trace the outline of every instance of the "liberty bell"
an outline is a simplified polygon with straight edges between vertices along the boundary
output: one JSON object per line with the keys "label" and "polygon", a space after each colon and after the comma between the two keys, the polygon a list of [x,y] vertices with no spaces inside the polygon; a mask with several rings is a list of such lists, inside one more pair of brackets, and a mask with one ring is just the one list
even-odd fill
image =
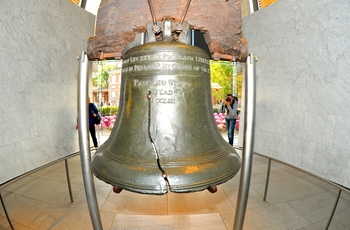
{"label": "liberty bell", "polygon": [[170,19],[164,19],[160,27],[161,33],[155,34],[150,32],[151,26],[147,26],[147,43],[136,45],[128,49],[123,55],[119,112],[114,127],[108,140],[97,149],[91,164],[94,175],[98,178],[113,186],[119,193],[122,189],[145,194],[164,194],[169,191],[181,193],[201,191],[207,189],[215,190],[216,186],[227,181],[236,175],[240,168],[241,161],[234,148],[224,140],[215,123],[211,100],[209,54],[199,47],[188,45],[188,27],[179,34],[174,33],[175,23]]}

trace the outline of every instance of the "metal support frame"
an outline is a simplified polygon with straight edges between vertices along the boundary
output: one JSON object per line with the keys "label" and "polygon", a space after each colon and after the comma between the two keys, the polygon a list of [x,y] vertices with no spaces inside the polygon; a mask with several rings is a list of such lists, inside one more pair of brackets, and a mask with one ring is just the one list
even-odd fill
{"label": "metal support frame", "polygon": [[329,219],[327,223],[327,225],[325,229],[326,230],[328,230],[329,227],[333,218],[334,214],[338,204],[341,194],[342,190],[340,189],[337,196],[332,212]]}
{"label": "metal support frame", "polygon": [[4,203],[3,200],[1,193],[0,191],[0,197],[1,203],[3,207],[3,209],[4,211],[9,224],[12,230],[14,230],[13,226],[8,214]]}
{"label": "metal support frame", "polygon": [[78,88],[78,109],[79,141],[81,161],[82,171],[87,202],[93,226],[95,230],[103,230],[102,225],[97,201],[95,188],[90,164],[91,160],[91,154],[89,144],[88,103],[88,60],[86,52],[82,52],[80,58]]}
{"label": "metal support frame", "polygon": [[[68,165],[68,158],[74,157],[80,153],[76,152],[74,153],[46,164],[35,169],[25,173],[15,178],[0,185],[0,190],[5,187],[27,176],[40,170],[55,164],[63,160],[65,160],[65,162],[67,181],[69,191],[71,202],[74,202],[72,192],[69,174]],[[12,230],[14,229],[12,225],[12,223],[8,214],[3,200],[1,196],[1,190],[0,193],[0,198],[3,209],[5,213],[10,226]]]}
{"label": "metal support frame", "polygon": [[250,14],[254,13],[255,11],[260,10],[260,4],[259,0],[246,0],[247,4],[248,5]]}
{"label": "metal support frame", "polygon": [[339,191],[336,199],[331,213],[326,226],[325,229],[326,230],[328,229],[330,225],[336,210],[341,194],[342,191],[349,192],[349,190],[343,190],[343,188],[338,185],[334,184],[334,183],[319,177],[319,176],[316,175],[306,171],[294,166],[284,162],[280,161],[276,159],[273,159],[267,156],[261,154],[255,153],[253,154],[259,155],[259,156],[268,158],[268,162],[267,173],[265,184],[265,188],[263,201],[266,201],[268,187],[269,183],[269,179],[271,170],[271,166],[272,160],[273,160],[291,167],[308,174],[324,182],[328,183],[332,186],[339,188]]}
{"label": "metal support frame", "polygon": [[73,195],[72,196],[72,191],[70,179],[69,172],[68,160],[66,158],[65,160],[65,165],[66,173],[67,181],[69,192],[71,202],[74,202]]}
{"label": "metal support frame", "polygon": [[245,215],[249,192],[250,181],[251,177],[251,172],[253,156],[254,133],[255,125],[255,96],[256,92],[255,77],[255,68],[256,58],[250,53],[247,60],[246,65],[246,84],[245,91],[246,99],[245,97],[244,120],[245,120],[244,127],[244,136],[242,154],[242,164],[240,180],[237,202],[236,210],[233,228],[235,230],[241,230],[243,226]]}
{"label": "metal support frame", "polygon": [[80,3],[80,7],[84,9],[86,8],[86,6],[87,0],[81,0]]}
{"label": "metal support frame", "polygon": [[269,157],[268,162],[267,172],[265,184],[264,196],[263,201],[266,201],[267,194],[269,182],[270,173],[271,165],[271,160]]}

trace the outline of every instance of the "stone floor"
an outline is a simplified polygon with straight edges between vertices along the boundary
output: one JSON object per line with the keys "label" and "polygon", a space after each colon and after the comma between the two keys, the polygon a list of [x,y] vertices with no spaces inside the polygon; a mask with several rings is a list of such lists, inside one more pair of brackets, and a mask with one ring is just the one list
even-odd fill
{"label": "stone floor", "polygon": [[[218,187],[218,191],[213,194],[206,191],[182,194],[170,193],[161,196],[153,195],[144,195],[123,191],[119,194],[113,193],[111,186],[97,179],[94,180],[103,228],[112,230],[121,229],[173,230],[177,229],[196,230],[220,230],[233,229],[240,174]],[[274,230],[293,229],[314,230],[325,229],[333,208],[339,189],[327,183],[305,173],[277,162],[272,162],[269,187],[266,201],[263,200],[268,159],[255,155],[253,159],[252,175],[248,202],[243,229]],[[37,229],[59,229],[80,230],[93,229],[86,200],[81,170],[80,155],[68,160],[74,202],[71,203],[66,180],[65,163],[61,162],[27,176],[4,188],[1,192],[3,199],[14,228],[22,230]],[[350,193],[343,191],[333,219],[328,229],[350,229]],[[0,207],[0,229],[11,229],[3,211]],[[107,137],[102,134],[102,139]]]}

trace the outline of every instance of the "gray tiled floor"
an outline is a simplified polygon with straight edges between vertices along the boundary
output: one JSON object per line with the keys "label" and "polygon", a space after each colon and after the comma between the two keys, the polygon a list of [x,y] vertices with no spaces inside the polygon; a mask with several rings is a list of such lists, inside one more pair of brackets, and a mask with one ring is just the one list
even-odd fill
{"label": "gray tiled floor", "polygon": [[[233,229],[239,181],[239,174],[226,183],[218,186],[218,192],[213,194],[206,191],[183,194],[170,193],[160,196],[135,194],[124,190],[119,194],[113,193],[111,187],[105,183],[96,179],[95,185],[102,223],[104,229],[159,229],[220,230]],[[272,163],[269,188],[266,201],[263,201],[267,164],[267,159],[260,156],[254,156],[250,190],[244,225],[244,230],[255,229],[299,229],[312,230],[325,229],[339,190],[336,188],[305,173],[276,162]],[[64,162],[58,163],[28,176],[4,188],[1,192],[5,204],[15,229],[93,229],[86,201],[79,156],[68,160],[73,193],[74,203],[70,202],[64,166]],[[342,191],[339,203],[329,229],[350,229],[350,194]],[[0,229],[11,229],[1,208],[0,213]],[[102,135],[102,139],[107,137]]]}

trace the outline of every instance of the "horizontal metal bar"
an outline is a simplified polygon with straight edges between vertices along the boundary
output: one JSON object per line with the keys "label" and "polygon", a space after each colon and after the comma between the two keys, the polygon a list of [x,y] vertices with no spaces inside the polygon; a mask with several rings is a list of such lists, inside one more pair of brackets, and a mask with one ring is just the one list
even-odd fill
{"label": "horizontal metal bar", "polygon": [[[254,155],[260,156],[265,158],[270,159],[279,163],[281,163],[295,169],[310,175],[329,184],[330,185],[334,186],[334,187],[339,189],[350,194],[350,189],[340,185],[334,182],[328,180],[310,172],[293,165],[290,164],[274,158],[267,156],[257,152],[253,152]],[[235,149],[240,151],[242,150],[242,146],[234,146]]]}
{"label": "horizontal metal bar", "polygon": [[80,154],[80,151],[76,151],[78,152],[75,152],[66,156],[53,161],[39,167],[22,174],[16,177],[11,179],[11,180],[5,182],[0,185],[0,190],[13,183],[23,178],[24,177],[36,172],[40,170],[55,164],[65,160],[76,156]]}

